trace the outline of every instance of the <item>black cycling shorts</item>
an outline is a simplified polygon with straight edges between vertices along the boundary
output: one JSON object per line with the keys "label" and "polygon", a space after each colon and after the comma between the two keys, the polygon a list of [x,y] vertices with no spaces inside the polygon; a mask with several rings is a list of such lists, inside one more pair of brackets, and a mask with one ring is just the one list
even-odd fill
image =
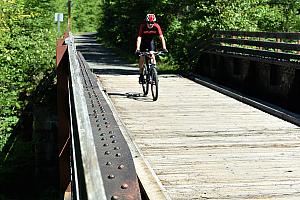
{"label": "black cycling shorts", "polygon": [[147,41],[142,41],[141,44],[140,50],[143,52],[148,50],[149,51],[155,51],[156,47],[155,49],[155,44],[154,40],[150,40],[152,41],[149,41],[145,42]]}

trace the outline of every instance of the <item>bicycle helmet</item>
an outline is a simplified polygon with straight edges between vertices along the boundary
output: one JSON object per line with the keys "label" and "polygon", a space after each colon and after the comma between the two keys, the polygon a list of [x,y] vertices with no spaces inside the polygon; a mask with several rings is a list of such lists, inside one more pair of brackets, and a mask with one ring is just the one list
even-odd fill
{"label": "bicycle helmet", "polygon": [[147,14],[146,17],[146,22],[149,23],[154,23],[156,20],[155,14]]}

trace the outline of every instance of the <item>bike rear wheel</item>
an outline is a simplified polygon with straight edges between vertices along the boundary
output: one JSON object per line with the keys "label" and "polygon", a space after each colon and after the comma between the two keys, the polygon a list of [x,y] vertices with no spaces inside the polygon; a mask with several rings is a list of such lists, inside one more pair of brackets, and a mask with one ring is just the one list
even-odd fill
{"label": "bike rear wheel", "polygon": [[156,101],[158,98],[158,77],[156,68],[154,68],[152,69],[151,78],[151,89],[153,100],[154,101]]}
{"label": "bike rear wheel", "polygon": [[143,73],[143,78],[144,80],[142,84],[142,87],[144,95],[145,97],[148,93],[149,89],[149,78],[147,77],[148,75],[147,68],[148,67],[144,66]]}

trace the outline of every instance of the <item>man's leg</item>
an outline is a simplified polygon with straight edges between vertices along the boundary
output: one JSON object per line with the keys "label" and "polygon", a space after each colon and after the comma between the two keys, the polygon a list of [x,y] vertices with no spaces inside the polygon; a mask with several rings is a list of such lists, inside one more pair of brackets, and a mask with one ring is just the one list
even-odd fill
{"label": "man's leg", "polygon": [[153,53],[156,51],[150,51],[151,54],[152,64],[156,65],[156,61],[155,56]]}
{"label": "man's leg", "polygon": [[140,56],[139,61],[139,71],[140,75],[139,78],[139,82],[140,84],[143,83],[144,80],[142,79],[144,78],[143,75],[144,60],[145,59],[144,56]]}

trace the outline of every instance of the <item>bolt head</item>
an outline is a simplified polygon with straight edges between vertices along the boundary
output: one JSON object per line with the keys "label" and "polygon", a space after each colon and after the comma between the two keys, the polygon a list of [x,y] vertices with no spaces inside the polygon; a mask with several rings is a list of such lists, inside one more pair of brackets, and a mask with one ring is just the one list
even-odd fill
{"label": "bolt head", "polygon": [[114,179],[116,177],[112,174],[111,174],[107,177],[110,179]]}
{"label": "bolt head", "polygon": [[129,187],[128,184],[124,183],[125,184],[122,184],[121,188],[123,189],[127,189]]}

